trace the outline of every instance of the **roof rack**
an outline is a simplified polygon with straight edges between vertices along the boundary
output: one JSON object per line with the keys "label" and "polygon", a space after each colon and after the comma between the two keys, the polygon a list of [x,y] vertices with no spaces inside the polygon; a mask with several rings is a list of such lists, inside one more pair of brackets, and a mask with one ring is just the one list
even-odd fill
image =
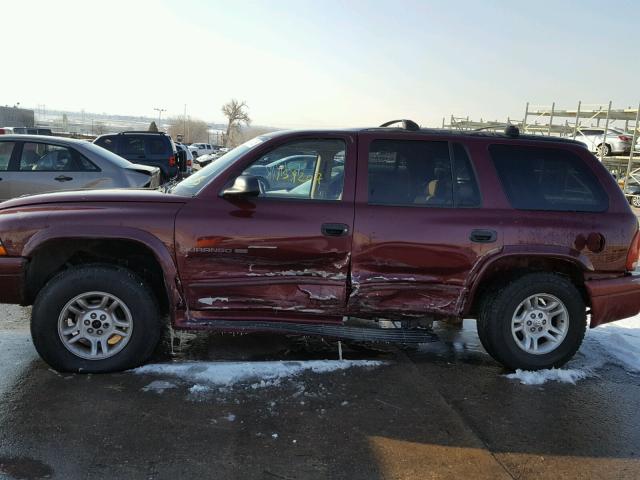
{"label": "roof rack", "polygon": [[380,125],[380,128],[388,127],[397,123],[401,123],[403,129],[410,131],[420,131],[420,126],[412,120],[406,119],[397,119],[399,120],[394,120],[386,122]]}
{"label": "roof rack", "polygon": [[132,131],[126,131],[118,132],[118,134],[157,134],[166,135],[166,133],[164,132],[155,132],[143,130],[137,130],[139,131],[134,130]]}

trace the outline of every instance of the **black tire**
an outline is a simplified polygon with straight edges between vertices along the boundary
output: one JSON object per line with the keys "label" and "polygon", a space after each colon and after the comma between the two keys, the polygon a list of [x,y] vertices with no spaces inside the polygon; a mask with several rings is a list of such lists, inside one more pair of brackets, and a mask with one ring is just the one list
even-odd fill
{"label": "black tire", "polygon": [[602,154],[606,157],[610,155],[611,153],[611,149],[610,145],[606,144],[601,144],[596,147],[596,153],[599,157],[600,155],[600,151],[603,150]]}
{"label": "black tire", "polygon": [[194,159],[198,158],[198,153],[195,151],[193,151],[192,154],[193,159],[196,160]]}
{"label": "black tire", "polygon": [[[494,359],[509,369],[536,370],[562,366],[573,357],[581,345],[586,329],[586,310],[582,296],[576,287],[568,280],[558,275],[547,273],[531,273],[520,277],[495,290],[482,305],[477,324],[479,338],[487,351]],[[531,295],[544,294],[552,295],[563,303],[567,311],[569,324],[564,338],[555,349],[547,353],[539,354],[529,353],[519,347],[515,340],[511,330],[512,317],[521,303]]]}
{"label": "black tire", "polygon": [[631,203],[634,207],[639,208],[640,208],[640,196],[633,196],[631,200]]}
{"label": "black tire", "polygon": [[[50,280],[39,293],[33,305],[31,323],[31,335],[36,349],[45,362],[58,371],[88,373],[100,373],[120,371],[136,367],[148,360],[159,342],[162,332],[162,323],[156,305],[157,301],[151,289],[134,273],[126,269],[108,265],[93,264],[65,270]],[[131,336],[124,348],[114,355],[103,359],[85,359],[71,352],[63,343],[58,332],[58,318],[67,303],[80,294],[95,291],[103,292],[116,296],[125,303],[131,314],[133,327]]]}

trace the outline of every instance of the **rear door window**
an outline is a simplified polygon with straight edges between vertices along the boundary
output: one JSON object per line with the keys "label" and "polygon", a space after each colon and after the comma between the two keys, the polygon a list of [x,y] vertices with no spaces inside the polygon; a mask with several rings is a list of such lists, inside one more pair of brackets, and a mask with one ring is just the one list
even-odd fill
{"label": "rear door window", "polygon": [[595,176],[578,155],[568,150],[511,145],[490,145],[489,150],[499,177],[508,199],[514,208],[524,210],[602,212],[608,209],[608,198]]}
{"label": "rear door window", "polygon": [[452,169],[448,141],[426,141],[381,139],[371,142],[368,161],[368,203],[380,205],[452,207],[453,203]]}
{"label": "rear door window", "polygon": [[15,142],[0,142],[0,171],[4,171],[8,170],[9,164],[11,157],[15,144]]}

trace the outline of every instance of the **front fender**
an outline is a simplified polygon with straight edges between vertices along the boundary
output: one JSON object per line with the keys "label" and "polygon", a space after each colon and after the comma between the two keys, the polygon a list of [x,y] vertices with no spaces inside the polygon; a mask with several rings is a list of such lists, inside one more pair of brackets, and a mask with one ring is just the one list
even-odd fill
{"label": "front fender", "polygon": [[169,310],[173,321],[176,306],[184,304],[175,260],[172,251],[172,245],[167,245],[154,235],[147,231],[132,227],[120,226],[83,225],[81,231],[69,232],[69,228],[62,226],[55,226],[43,229],[31,236],[24,246],[22,252],[22,257],[31,258],[36,250],[49,241],[58,240],[89,240],[93,239],[97,240],[114,239],[130,241],[139,243],[146,247],[154,256],[162,270],[169,303]]}

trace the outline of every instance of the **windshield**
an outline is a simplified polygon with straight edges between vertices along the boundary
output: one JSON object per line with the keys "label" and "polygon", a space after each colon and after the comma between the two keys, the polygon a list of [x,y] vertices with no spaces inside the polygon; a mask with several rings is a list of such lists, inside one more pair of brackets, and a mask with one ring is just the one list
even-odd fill
{"label": "windshield", "polygon": [[202,189],[212,181],[223,171],[240,157],[264,141],[266,137],[255,137],[230,151],[200,170],[185,179],[172,188],[169,192],[177,195],[186,196],[194,196],[199,193]]}

